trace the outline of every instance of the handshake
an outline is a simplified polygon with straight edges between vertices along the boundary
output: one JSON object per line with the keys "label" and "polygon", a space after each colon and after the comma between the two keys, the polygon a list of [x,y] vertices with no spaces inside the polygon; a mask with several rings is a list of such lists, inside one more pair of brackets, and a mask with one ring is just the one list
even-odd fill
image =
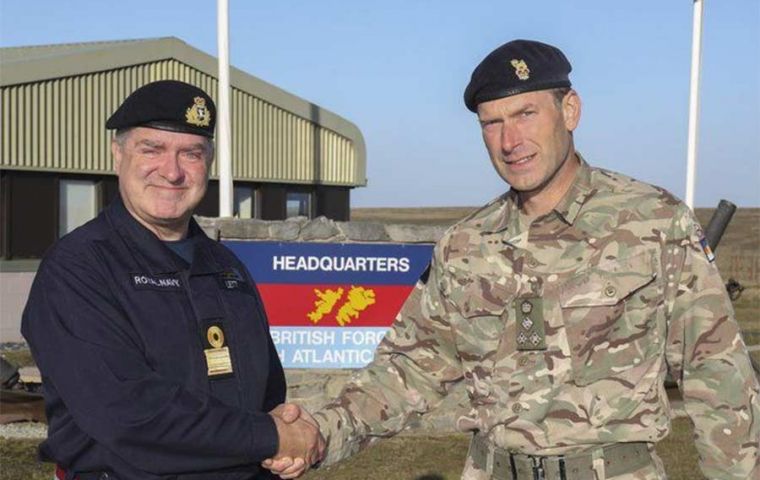
{"label": "handshake", "polygon": [[261,465],[265,468],[285,479],[299,478],[310,467],[323,459],[325,451],[325,440],[320,432],[318,423],[306,410],[293,403],[285,403],[278,406],[269,412],[276,425],[279,441],[278,450],[274,458],[264,460]]}

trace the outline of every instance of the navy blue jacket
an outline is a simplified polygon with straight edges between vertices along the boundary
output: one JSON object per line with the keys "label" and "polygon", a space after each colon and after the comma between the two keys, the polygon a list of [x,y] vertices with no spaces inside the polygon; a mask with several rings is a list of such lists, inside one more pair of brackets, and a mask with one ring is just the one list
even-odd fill
{"label": "navy blue jacket", "polygon": [[[46,255],[39,268],[23,315],[22,330],[43,377],[49,431],[47,440],[40,446],[41,459],[55,462],[79,479],[99,478],[103,472],[118,480],[149,479],[209,479],[220,480],[268,478],[258,467],[260,461],[275,454],[278,447],[276,427],[266,412],[285,400],[285,376],[270,336],[262,302],[248,271],[228,249],[207,237],[193,220],[189,230],[195,241],[195,255],[190,266],[133,218],[119,199],[97,217],[58,241]],[[210,325],[221,325],[232,360],[233,373],[209,378],[204,349],[208,348],[207,331]]]}

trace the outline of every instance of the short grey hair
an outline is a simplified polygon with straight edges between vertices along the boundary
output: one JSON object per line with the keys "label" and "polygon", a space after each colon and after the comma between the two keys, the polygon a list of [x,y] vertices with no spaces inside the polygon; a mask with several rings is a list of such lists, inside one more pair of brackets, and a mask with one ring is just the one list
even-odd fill
{"label": "short grey hair", "polygon": [[117,129],[113,136],[113,140],[119,147],[123,148],[132,130],[132,126],[127,128]]}
{"label": "short grey hair", "polygon": [[572,90],[571,87],[561,87],[557,88],[551,89],[550,93],[553,95],[554,102],[557,107],[561,108],[564,97]]}
{"label": "short grey hair", "polygon": [[[123,149],[134,127],[128,127],[126,128],[118,129],[114,134],[113,138],[113,142],[117,144],[121,149]],[[215,151],[215,143],[213,139],[204,136],[204,150],[209,161],[213,160]]]}

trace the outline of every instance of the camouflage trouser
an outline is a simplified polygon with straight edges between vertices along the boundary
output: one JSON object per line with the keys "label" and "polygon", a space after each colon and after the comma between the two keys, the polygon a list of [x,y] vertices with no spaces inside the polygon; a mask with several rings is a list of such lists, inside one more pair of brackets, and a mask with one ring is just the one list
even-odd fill
{"label": "camouflage trouser", "polygon": [[[604,459],[600,458],[594,461],[594,471],[577,476],[572,477],[568,476],[566,480],[666,480],[667,478],[662,462],[654,450],[654,446],[650,446],[650,455],[652,459],[652,463],[635,471],[611,477],[604,474]],[[490,466],[485,470],[481,470],[474,465],[472,455],[468,454],[467,460],[461,478],[463,480],[495,480],[489,470]],[[513,480],[534,480],[531,478],[519,478]],[[545,480],[560,480],[553,478],[547,478]]]}

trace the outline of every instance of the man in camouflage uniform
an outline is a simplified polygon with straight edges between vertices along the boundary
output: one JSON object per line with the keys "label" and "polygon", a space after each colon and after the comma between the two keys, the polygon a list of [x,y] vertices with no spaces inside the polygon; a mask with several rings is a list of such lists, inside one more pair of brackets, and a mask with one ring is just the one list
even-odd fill
{"label": "man in camouflage uniform", "polygon": [[475,432],[462,478],[468,480],[601,479],[664,479],[666,474],[652,446],[669,433],[672,414],[663,384],[667,371],[679,383],[687,413],[694,423],[701,469],[708,479],[759,479],[758,442],[760,435],[760,391],[719,273],[692,212],[668,192],[613,172],[590,167],[574,149],[572,133],[580,119],[580,99],[567,80],[571,65],[557,48],[536,42],[516,40],[496,49],[475,70],[464,97],[468,109],[477,113],[494,168],[513,189],[451,228],[436,246],[427,282],[418,284],[380,346],[372,363],[356,373],[337,398],[314,415],[328,441],[326,464],[341,460],[382,438],[401,432],[412,414],[427,412],[441,401],[454,383],[464,381],[472,408],[458,419],[458,429]]}

